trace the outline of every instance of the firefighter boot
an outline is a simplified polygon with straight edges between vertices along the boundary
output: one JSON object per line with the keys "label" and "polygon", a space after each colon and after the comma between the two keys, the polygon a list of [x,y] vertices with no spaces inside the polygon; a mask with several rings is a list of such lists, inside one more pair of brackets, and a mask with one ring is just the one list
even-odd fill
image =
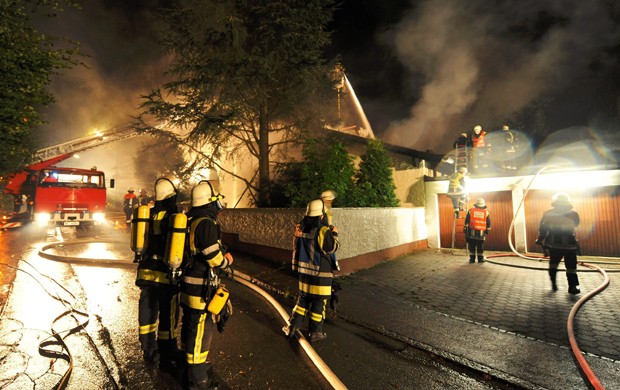
{"label": "firefighter boot", "polygon": [[469,257],[469,263],[475,263],[476,258],[475,254],[470,254]]}
{"label": "firefighter boot", "polygon": [[[568,274],[569,270],[567,270],[567,278],[569,286],[568,292],[571,294],[578,294],[580,293],[580,289],[578,287],[579,283],[577,274],[575,273],[569,273]],[[577,271],[572,271],[575,272]]]}
{"label": "firefighter boot", "polygon": [[160,355],[159,362],[159,367],[160,371],[168,373],[176,377],[180,375],[180,368],[182,365],[184,355],[180,353],[177,347],[177,342],[176,338],[171,340],[157,340]]}
{"label": "firefighter boot", "polygon": [[553,291],[557,291],[558,289],[556,281],[557,269],[549,269],[549,275],[552,285],[552,289]]}
{"label": "firefighter boot", "polygon": [[477,257],[478,257],[478,262],[481,263],[486,261],[486,260],[484,256],[484,255],[479,254]]}
{"label": "firefighter boot", "polygon": [[322,332],[311,332],[309,336],[309,339],[310,343],[314,343],[316,342],[325,340],[327,337],[326,333]]}

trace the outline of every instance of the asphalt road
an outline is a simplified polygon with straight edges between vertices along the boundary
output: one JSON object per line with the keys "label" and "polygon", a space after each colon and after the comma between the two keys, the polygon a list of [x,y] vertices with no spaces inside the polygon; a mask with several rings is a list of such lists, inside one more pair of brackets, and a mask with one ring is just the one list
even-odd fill
{"label": "asphalt road", "polygon": [[[106,230],[106,239],[117,240],[119,244],[97,242],[87,244],[71,245],[76,240],[85,238],[71,230],[63,230],[62,236],[50,237],[32,234],[25,230],[0,234],[0,258],[2,277],[0,331],[0,389],[51,388],[67,372],[69,365],[65,360],[40,356],[39,345],[53,330],[60,331],[87,323],[82,330],[70,335],[62,334],[73,360],[73,368],[67,388],[144,389],[180,388],[177,379],[146,365],[142,360],[137,341],[137,303],[139,291],[135,284],[135,266],[104,267],[80,265],[51,261],[38,256],[38,249],[44,244],[64,239],[65,246],[52,250],[59,255],[129,260],[133,257],[128,247],[128,234],[121,230]],[[224,332],[215,337],[210,354],[215,374],[223,389],[326,389],[331,388],[302,351],[297,342],[290,342],[282,334],[283,321],[265,299],[240,284],[227,281],[235,311]],[[339,318],[330,317],[325,324],[329,338],[315,346],[320,356],[347,387],[353,389],[485,389],[503,387],[488,378],[449,363],[375,331]],[[295,300],[285,297],[276,297],[289,313]],[[14,274],[13,266],[25,271]],[[69,314],[58,319],[67,310]]]}

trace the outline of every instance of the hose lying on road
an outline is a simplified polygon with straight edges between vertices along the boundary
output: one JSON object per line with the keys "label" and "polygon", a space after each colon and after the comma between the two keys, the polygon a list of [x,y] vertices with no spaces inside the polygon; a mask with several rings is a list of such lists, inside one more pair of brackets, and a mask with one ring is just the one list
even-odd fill
{"label": "hose lying on road", "polygon": [[[321,373],[334,389],[346,389],[346,387],[319,356],[309,343],[303,336],[299,330],[297,330],[298,339],[304,351]],[[256,285],[263,283],[253,278],[238,271],[233,272],[235,273],[230,273],[236,281],[250,288],[255,291],[269,302],[274,307],[286,324],[288,324],[289,315],[275,299],[261,288]]]}
{"label": "hose lying on road", "polygon": [[[137,266],[133,261],[111,259],[95,259],[64,256],[45,253],[46,250],[59,246],[105,242],[117,244],[124,244],[124,242],[115,241],[93,240],[82,240],[69,243],[64,242],[50,244],[41,248],[39,252],[39,256],[51,260],[70,263],[76,263],[82,265],[87,265],[111,267],[124,267]],[[335,390],[346,389],[346,387],[320,357],[298,330],[298,339],[303,350],[324,377],[331,385]],[[283,320],[288,324],[289,315],[273,297],[259,286],[269,286],[239,271],[229,274],[234,280],[255,291],[274,307]]]}

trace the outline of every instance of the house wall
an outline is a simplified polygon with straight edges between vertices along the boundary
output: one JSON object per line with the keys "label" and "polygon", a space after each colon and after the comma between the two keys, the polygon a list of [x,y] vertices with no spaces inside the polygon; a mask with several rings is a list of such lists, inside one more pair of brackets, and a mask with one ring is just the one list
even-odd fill
{"label": "house wall", "polygon": [[[606,170],[604,171],[581,171],[510,177],[488,178],[469,178],[467,185],[470,195],[468,207],[472,206],[477,197],[483,197],[487,202],[491,215],[493,228],[489,237],[488,249],[511,251],[508,236],[509,226],[513,223],[512,242],[518,252],[539,252],[541,248],[534,244],[542,213],[550,208],[551,196],[560,191],[568,193],[572,200],[575,210],[580,214],[582,222],[577,231],[584,255],[620,257],[620,241],[616,233],[620,227],[620,170]],[[452,207],[446,195],[448,184],[448,180],[425,182],[426,196],[426,221],[428,229],[428,242],[430,247],[440,248],[451,248],[453,219],[449,215]],[[461,222],[456,231],[456,248],[464,248]]]}

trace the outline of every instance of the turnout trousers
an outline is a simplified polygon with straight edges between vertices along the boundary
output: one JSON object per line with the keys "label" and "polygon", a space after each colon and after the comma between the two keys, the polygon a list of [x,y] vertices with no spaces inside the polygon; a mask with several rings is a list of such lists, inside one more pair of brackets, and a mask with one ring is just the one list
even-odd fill
{"label": "turnout trousers", "polygon": [[176,359],[177,353],[177,338],[176,331],[179,313],[178,295],[171,286],[162,284],[157,286],[149,285],[140,287],[139,308],[138,316],[139,324],[139,339],[145,360],[153,360],[157,351],[160,355],[160,360],[166,360],[171,361]]}
{"label": "turnout trousers", "polygon": [[564,259],[566,270],[566,276],[569,287],[575,287],[579,285],[579,281],[576,268],[577,268],[577,256],[575,250],[557,249],[549,248],[550,259],[549,262],[549,275],[552,282],[556,282],[556,277],[558,270],[559,263]]}

